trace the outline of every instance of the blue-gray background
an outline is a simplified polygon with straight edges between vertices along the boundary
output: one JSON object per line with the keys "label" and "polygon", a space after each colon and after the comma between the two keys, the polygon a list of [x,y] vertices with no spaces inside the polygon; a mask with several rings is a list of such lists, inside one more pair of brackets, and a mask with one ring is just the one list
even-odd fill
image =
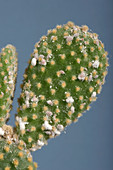
{"label": "blue-gray background", "polygon": [[23,75],[24,71],[27,66],[27,62],[33,50],[35,42],[39,40],[42,35],[46,34],[47,30],[53,28],[58,24],[65,24],[68,20],[72,20],[75,24],[80,25],[87,24],[92,30],[100,35],[101,40],[105,43],[106,49],[109,53],[109,63],[110,61],[109,73],[106,80],[106,84],[104,86],[101,94],[96,102],[92,106],[91,110],[82,117],[77,124],[73,124],[66,129],[66,134],[63,133],[61,136],[56,138],[49,141],[49,145],[44,147],[40,150],[34,153],[33,154],[35,161],[38,161],[39,165],[39,170],[113,170],[113,87],[113,28],[113,0],[9,0],[0,0],[0,48],[4,47],[7,43],[11,43],[16,46],[18,53],[19,62],[19,66],[17,82],[17,86],[15,94],[15,99],[13,105],[13,109],[11,119],[9,123],[14,126],[14,113],[16,113],[17,106],[17,99],[20,93],[20,83],[22,83]]}

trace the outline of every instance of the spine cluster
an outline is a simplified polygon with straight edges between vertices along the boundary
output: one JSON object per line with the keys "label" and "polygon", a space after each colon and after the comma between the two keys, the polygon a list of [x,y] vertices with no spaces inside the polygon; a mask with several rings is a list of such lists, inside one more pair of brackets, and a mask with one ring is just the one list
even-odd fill
{"label": "spine cluster", "polygon": [[35,48],[30,60],[29,65],[25,72],[24,76],[24,80],[22,86],[22,91],[19,100],[18,99],[19,104],[18,113],[16,117],[16,122],[17,132],[20,139],[26,143],[26,147],[34,151],[41,148],[45,144],[47,144],[47,140],[55,137],[61,134],[65,127],[73,122],[76,122],[81,115],[87,110],[89,110],[91,102],[96,100],[97,96],[100,92],[103,84],[104,84],[107,71],[108,62],[107,53],[104,49],[104,45],[98,38],[98,34],[89,32],[87,26],[80,27],[75,25],[71,22],[69,22],[63,26],[57,25],[55,29],[49,30],[47,36],[43,36],[38,43],[35,44]]}
{"label": "spine cluster", "polygon": [[11,109],[12,100],[14,95],[15,85],[17,73],[17,55],[15,47],[11,45],[8,45],[4,48],[3,48],[0,54],[0,127],[4,124],[9,117],[9,113]]}

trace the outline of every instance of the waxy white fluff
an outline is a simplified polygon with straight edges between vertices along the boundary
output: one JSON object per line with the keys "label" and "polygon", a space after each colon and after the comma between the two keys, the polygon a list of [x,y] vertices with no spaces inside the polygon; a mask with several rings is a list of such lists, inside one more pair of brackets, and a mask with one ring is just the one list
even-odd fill
{"label": "waxy white fluff", "polygon": [[45,121],[43,125],[43,127],[47,130],[52,130],[52,126],[47,122],[49,121]]}
{"label": "waxy white fluff", "polygon": [[93,64],[92,64],[94,68],[98,68],[99,66],[99,61],[97,60],[95,60]]}
{"label": "waxy white fluff", "polygon": [[19,123],[20,129],[21,130],[25,130],[25,125],[29,123],[28,122],[24,122],[23,123],[22,118],[18,117],[16,117],[17,122]]}
{"label": "waxy white fluff", "polygon": [[68,97],[66,100],[67,103],[73,103],[74,101],[75,100],[71,97]]}
{"label": "waxy white fluff", "polygon": [[82,72],[78,75],[78,79],[83,81],[84,79],[85,81],[86,73],[84,71]]}
{"label": "waxy white fluff", "polygon": [[37,62],[36,58],[32,58],[31,64],[33,65],[31,66],[35,66],[36,64],[36,60]]}
{"label": "waxy white fluff", "polygon": [[3,136],[4,135],[4,131],[1,127],[0,129],[0,135]]}
{"label": "waxy white fluff", "polygon": [[93,92],[91,97],[96,97],[96,92]]}

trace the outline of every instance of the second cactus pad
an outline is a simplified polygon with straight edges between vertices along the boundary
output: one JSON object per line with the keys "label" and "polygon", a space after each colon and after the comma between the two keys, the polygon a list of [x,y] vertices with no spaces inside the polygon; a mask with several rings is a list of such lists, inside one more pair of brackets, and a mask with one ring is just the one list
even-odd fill
{"label": "second cactus pad", "polygon": [[18,145],[14,144],[11,140],[8,140],[0,139],[0,170],[36,170],[37,168],[37,164],[34,162],[33,164],[32,157],[29,151],[25,150],[24,149],[22,140]]}
{"label": "second cactus pad", "polygon": [[72,122],[76,122],[81,115],[84,111],[89,110],[90,106],[89,106],[92,101],[96,100],[96,96],[100,93],[102,84],[104,84],[108,64],[107,53],[104,49],[104,44],[98,39],[98,35],[94,33],[89,32],[87,26],[80,27],[75,25],[71,22],[69,22],[63,26],[59,25],[53,30],[49,30],[47,36],[43,36],[38,43],[35,44],[35,48],[30,60],[29,65],[25,72],[21,95],[19,99],[19,104],[18,113],[16,118],[17,122],[16,121],[17,130],[21,140],[25,142],[28,148],[31,148],[31,150],[35,150],[42,147],[43,145],[47,143],[47,139],[52,138],[60,134],[63,129]]}
{"label": "second cactus pad", "polygon": [[14,95],[15,85],[17,74],[17,55],[16,48],[12,45],[8,44],[5,48],[3,48],[0,54],[0,127],[2,126],[9,117],[9,113],[11,108],[12,100],[12,99]]}

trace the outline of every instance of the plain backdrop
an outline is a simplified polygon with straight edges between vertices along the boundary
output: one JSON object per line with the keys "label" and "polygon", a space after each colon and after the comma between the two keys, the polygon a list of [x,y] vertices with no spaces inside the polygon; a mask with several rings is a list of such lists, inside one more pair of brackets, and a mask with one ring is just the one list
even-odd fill
{"label": "plain backdrop", "polygon": [[38,161],[39,166],[39,170],[113,170],[113,0],[0,0],[0,48],[4,47],[6,44],[11,43],[16,46],[18,54],[19,64],[17,83],[13,105],[13,111],[11,111],[11,118],[8,124],[14,125],[14,115],[16,111],[18,105],[17,100],[20,94],[20,84],[22,83],[24,71],[28,64],[27,63],[33,50],[35,42],[39,41],[40,37],[46,34],[47,30],[53,28],[58,24],[64,24],[69,20],[73,21],[76,25],[82,25],[87,24],[91,29],[93,31],[99,34],[100,39],[104,42],[106,49],[109,53],[109,64],[110,62],[109,73],[106,79],[106,83],[103,88],[102,92],[99,96],[97,101],[93,103],[90,111],[84,114],[84,116],[80,119],[78,123],[70,125],[66,130],[66,133],[61,133],[63,134],[55,139],[50,140],[48,146],[43,147],[42,149],[33,153],[34,161]]}

